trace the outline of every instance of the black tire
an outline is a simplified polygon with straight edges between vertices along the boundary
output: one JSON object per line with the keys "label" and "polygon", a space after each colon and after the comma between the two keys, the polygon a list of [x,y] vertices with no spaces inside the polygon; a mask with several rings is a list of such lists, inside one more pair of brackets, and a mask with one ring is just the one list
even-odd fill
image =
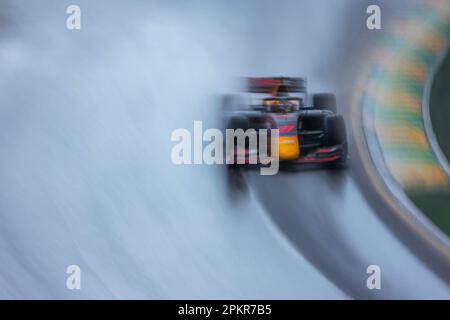
{"label": "black tire", "polygon": [[326,146],[330,147],[338,145],[342,145],[343,149],[343,153],[339,160],[328,164],[329,167],[341,169],[346,168],[348,155],[348,148],[346,132],[346,128],[344,120],[342,116],[334,114],[328,116],[324,119],[325,143]]}
{"label": "black tire", "polygon": [[345,143],[347,142],[346,132],[346,128],[344,120],[342,116],[334,114],[335,115],[330,115],[326,116],[324,120],[325,142],[326,146],[333,146]]}
{"label": "black tire", "polygon": [[243,116],[232,116],[234,117],[230,118],[227,128],[229,129],[238,130],[236,129],[241,129],[245,131],[249,129],[249,121],[247,117]]}
{"label": "black tire", "polygon": [[322,110],[326,110],[330,111],[334,113],[337,113],[337,104],[335,95],[330,93],[322,93],[320,94],[314,94],[313,97],[313,107],[316,109]]}
{"label": "black tire", "polygon": [[[248,130],[250,125],[249,126],[249,121],[247,117],[243,116],[234,116],[230,118],[228,122],[227,129],[231,129],[236,130],[241,129],[244,131]],[[234,164],[229,164],[227,165],[231,168],[239,167],[242,165]],[[233,141],[234,146],[236,143],[236,141]]]}
{"label": "black tire", "polygon": [[337,160],[328,164],[328,168],[333,169],[346,169],[348,164],[348,147],[347,143],[344,143],[343,146],[344,149],[341,157]]}

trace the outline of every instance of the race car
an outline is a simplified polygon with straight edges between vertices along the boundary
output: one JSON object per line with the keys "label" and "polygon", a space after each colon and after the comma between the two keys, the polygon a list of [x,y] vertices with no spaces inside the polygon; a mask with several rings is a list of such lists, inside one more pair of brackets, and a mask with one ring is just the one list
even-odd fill
{"label": "race car", "polygon": [[[335,95],[330,93],[313,94],[309,105],[305,78],[277,77],[268,78],[247,78],[247,95],[228,95],[224,97],[224,105],[226,112],[226,128],[235,130],[240,129],[245,131],[251,128],[256,130],[263,129],[278,129],[278,154],[280,163],[319,163],[334,167],[344,168],[348,157],[348,152],[345,123],[342,115],[337,114],[336,99]],[[244,157],[244,165],[250,163],[253,158],[258,158],[258,148],[251,149],[247,143],[245,147],[235,151],[235,157]]]}

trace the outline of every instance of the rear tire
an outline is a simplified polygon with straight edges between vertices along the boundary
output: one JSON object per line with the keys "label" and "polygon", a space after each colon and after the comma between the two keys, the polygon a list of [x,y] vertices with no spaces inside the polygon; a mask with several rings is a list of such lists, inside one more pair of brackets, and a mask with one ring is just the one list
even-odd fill
{"label": "rear tire", "polygon": [[241,95],[233,94],[227,94],[222,97],[222,109],[224,112],[228,112],[235,111],[241,108],[244,104],[243,98]]}
{"label": "rear tire", "polygon": [[322,110],[326,110],[330,111],[334,113],[337,113],[337,104],[335,95],[330,93],[322,93],[320,94],[314,94],[313,97],[313,107],[316,109]]}

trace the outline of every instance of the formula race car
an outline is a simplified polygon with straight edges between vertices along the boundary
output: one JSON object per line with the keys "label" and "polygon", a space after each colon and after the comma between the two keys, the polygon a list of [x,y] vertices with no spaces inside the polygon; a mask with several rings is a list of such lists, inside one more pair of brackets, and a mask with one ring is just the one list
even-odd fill
{"label": "formula race car", "polygon": [[[337,114],[336,99],[334,94],[325,93],[312,95],[312,103],[308,106],[306,84],[306,80],[302,78],[274,77],[270,78],[247,78],[247,93],[243,95],[226,95],[223,100],[226,113],[226,128],[235,130],[240,129],[244,131],[251,129],[279,129],[278,140],[278,155],[280,163],[320,163],[335,167],[345,167],[348,155],[348,151],[346,135],[346,129],[343,117]],[[249,164],[252,159],[258,158],[258,147],[252,149],[247,143],[244,148],[235,149],[235,157],[245,157],[245,164]],[[238,148],[235,141],[235,148]]]}

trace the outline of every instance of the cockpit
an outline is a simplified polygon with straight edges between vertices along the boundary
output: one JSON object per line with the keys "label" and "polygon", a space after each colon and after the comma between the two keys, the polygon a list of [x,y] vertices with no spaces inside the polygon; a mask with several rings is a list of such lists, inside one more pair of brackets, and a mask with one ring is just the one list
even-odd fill
{"label": "cockpit", "polygon": [[266,111],[268,112],[285,113],[294,112],[299,110],[302,104],[302,102],[300,98],[296,97],[289,97],[285,98],[279,97],[275,97],[271,98],[267,98],[263,100],[263,105]]}

